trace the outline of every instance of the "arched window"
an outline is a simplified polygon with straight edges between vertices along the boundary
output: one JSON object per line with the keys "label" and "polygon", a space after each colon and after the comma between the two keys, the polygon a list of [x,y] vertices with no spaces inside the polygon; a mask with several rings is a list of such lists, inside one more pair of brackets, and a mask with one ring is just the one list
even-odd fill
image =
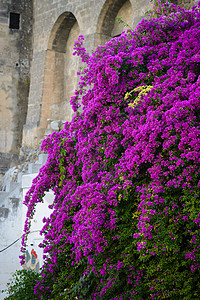
{"label": "arched window", "polygon": [[[40,123],[41,128],[46,129],[46,135],[50,133],[52,129],[58,129],[62,122],[71,120],[72,114],[71,106],[69,105],[69,101],[77,85],[77,78],[76,74],[78,69],[78,58],[72,55],[74,42],[77,39],[80,32],[79,26],[75,17],[71,12],[64,12],[57,20],[52,28],[49,40],[48,47],[46,54],[46,60],[44,78],[44,86],[42,102],[41,117]],[[53,124],[54,128],[51,128],[51,123]],[[54,126],[56,121],[58,125]]]}
{"label": "arched window", "polygon": [[130,26],[132,26],[133,15],[133,11],[132,6],[129,0],[117,0],[113,1],[111,0],[107,0],[104,4],[100,14],[97,26],[97,31],[99,38],[97,43],[102,44],[109,40],[113,37],[119,35],[120,35],[121,32],[125,30],[124,26],[117,21],[116,17],[122,18],[121,19]]}

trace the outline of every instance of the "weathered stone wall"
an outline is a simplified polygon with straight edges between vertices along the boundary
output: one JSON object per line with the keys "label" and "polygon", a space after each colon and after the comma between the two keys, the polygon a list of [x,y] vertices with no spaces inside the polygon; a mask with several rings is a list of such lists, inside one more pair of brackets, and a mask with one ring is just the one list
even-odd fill
{"label": "weathered stone wall", "polygon": [[[188,10],[194,5],[198,3],[198,1],[194,0],[171,0],[172,3],[178,5],[182,6],[183,7]],[[167,2],[164,0],[162,0],[162,2]]]}
{"label": "weathered stone wall", "polygon": [[[0,152],[15,153],[18,151],[21,145],[22,137],[22,128],[26,121],[26,117],[28,102],[28,98],[30,79],[29,73],[30,69],[32,41],[32,12],[33,14],[32,0],[12,0],[8,1],[0,0]],[[15,29],[11,28],[11,18],[10,13],[14,13],[19,15],[19,28]]]}
{"label": "weathered stone wall", "polygon": [[119,16],[132,27],[135,27],[144,14],[151,6],[148,0],[114,0],[102,0],[96,1],[90,0],[80,1],[50,0],[44,1],[36,0],[34,6],[34,21],[33,37],[34,41],[33,48],[33,58],[31,70],[31,82],[28,109],[27,121],[24,127],[23,138],[23,146],[34,146],[43,138],[48,126],[48,122],[55,120],[70,120],[72,116],[72,112],[69,104],[69,100],[73,93],[77,85],[77,80],[76,73],[80,65],[79,59],[72,56],[74,42],[77,38],[79,34],[83,34],[85,38],[85,46],[89,52],[99,44],[103,44],[113,36],[117,35],[126,29],[114,19]]}

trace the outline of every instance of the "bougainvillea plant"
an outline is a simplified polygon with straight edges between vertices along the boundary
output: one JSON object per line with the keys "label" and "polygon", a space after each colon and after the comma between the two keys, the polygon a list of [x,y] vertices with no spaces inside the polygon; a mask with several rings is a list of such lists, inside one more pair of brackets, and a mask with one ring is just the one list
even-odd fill
{"label": "bougainvillea plant", "polygon": [[100,46],[89,56],[83,46],[84,36],[80,36],[75,45],[75,54],[80,56],[88,67],[81,73],[79,88],[70,101],[75,114],[71,122],[67,122],[64,129],[47,137],[43,142],[42,149],[48,153],[47,162],[41,169],[25,199],[28,210],[21,252],[25,252],[27,235],[30,230],[31,221],[38,202],[42,202],[46,191],[52,190],[55,195],[51,216],[44,220],[44,226],[41,232],[45,237],[41,246],[44,250],[44,265],[42,269],[42,278],[35,287],[35,293],[40,300],[42,294],[47,299],[177,299],[200,299],[200,206],[199,195],[200,179],[199,175],[200,159],[200,13],[200,3],[189,11],[168,3],[162,5],[162,14],[158,19],[143,20],[134,31],[123,32],[120,37],[114,38],[104,46]]}

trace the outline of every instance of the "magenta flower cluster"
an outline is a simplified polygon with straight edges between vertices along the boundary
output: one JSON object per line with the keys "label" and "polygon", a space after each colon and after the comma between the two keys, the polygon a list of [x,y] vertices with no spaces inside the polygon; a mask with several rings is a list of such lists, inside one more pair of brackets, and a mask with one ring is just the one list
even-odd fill
{"label": "magenta flower cluster", "polygon": [[[129,31],[99,47],[90,56],[83,47],[84,36],[80,36],[75,45],[75,52],[87,64],[87,68],[81,73],[79,88],[70,101],[75,113],[71,122],[67,122],[64,129],[47,137],[43,142],[42,149],[48,153],[48,160],[35,180],[25,199],[28,210],[21,252],[25,252],[27,235],[30,231],[31,218],[34,214],[37,202],[42,202],[45,192],[51,189],[55,195],[51,216],[44,220],[44,226],[40,233],[44,235],[43,243],[45,264],[42,269],[42,278],[35,288],[35,292],[39,299],[44,295],[48,299],[56,299],[61,296],[65,299],[76,297],[80,299],[168,299],[198,299],[200,295],[200,287],[198,280],[200,269],[200,206],[199,202],[200,133],[200,3],[189,12],[172,4],[163,4],[163,14],[157,19],[143,20],[133,32]],[[152,86],[147,93],[142,95],[135,105],[131,105],[139,94],[134,88]]]}

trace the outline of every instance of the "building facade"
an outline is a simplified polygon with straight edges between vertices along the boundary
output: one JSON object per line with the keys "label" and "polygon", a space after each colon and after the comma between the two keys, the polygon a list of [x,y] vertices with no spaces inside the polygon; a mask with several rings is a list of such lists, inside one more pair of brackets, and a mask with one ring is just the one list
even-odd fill
{"label": "building facade", "polygon": [[[18,154],[20,149],[30,149],[38,146],[41,140],[51,132],[60,130],[65,121],[70,121],[72,117],[72,111],[69,102],[78,84],[77,71],[82,65],[78,57],[73,56],[73,46],[79,35],[84,35],[85,39],[84,44],[88,52],[105,43],[125,30],[124,26],[117,21],[115,17],[119,17],[134,30],[141,19],[145,17],[145,13],[151,9],[153,4],[148,0],[10,0],[0,0],[0,174],[4,174],[8,168],[13,167],[3,178],[0,185],[0,290],[4,288],[12,273],[20,267],[18,256],[20,251],[20,240],[23,230],[23,224],[25,217],[25,211],[22,204],[24,195],[41,166],[45,161],[45,157],[41,155],[36,163],[27,163],[26,168],[19,169],[16,165],[18,161]],[[42,225],[42,217],[46,215],[48,206],[54,197],[50,193],[46,198],[44,205],[38,208],[33,224],[32,233],[29,244],[29,255],[27,259],[27,266],[33,266],[32,260],[41,262],[41,254],[38,245],[41,239],[38,232]],[[173,4],[179,4],[188,9],[193,5],[198,3],[198,0],[173,0]],[[18,239],[19,239],[12,247],[6,248]],[[0,299],[4,299],[1,293]]]}
{"label": "building facade", "polygon": [[[121,33],[124,29],[123,25],[118,23],[116,16],[120,18],[131,27],[135,28],[138,23],[144,16],[145,12],[152,8],[152,3],[148,0],[66,0],[0,0],[0,153],[17,154],[21,147],[32,147],[37,145],[41,139],[53,129],[60,127],[63,121],[70,120],[72,115],[69,100],[77,85],[77,78],[76,73],[80,65],[79,59],[73,56],[73,45],[79,34],[83,34],[85,38],[85,46],[89,52],[98,45],[103,44],[111,38]],[[195,0],[174,0],[171,2],[183,5],[188,8],[195,4]]]}

